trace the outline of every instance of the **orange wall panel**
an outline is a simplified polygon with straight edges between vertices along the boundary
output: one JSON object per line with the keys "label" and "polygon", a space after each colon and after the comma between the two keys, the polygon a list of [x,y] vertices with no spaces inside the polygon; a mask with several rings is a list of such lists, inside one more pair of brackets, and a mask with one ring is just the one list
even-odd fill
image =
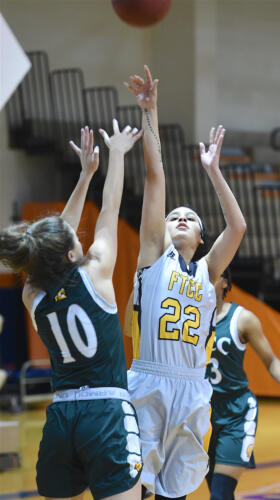
{"label": "orange wall panel", "polygon": [[[120,218],[118,230],[118,255],[113,279],[121,323],[123,325],[126,304],[133,286],[133,280],[137,264],[137,258],[139,250],[139,234],[127,223]],[[256,298],[233,285],[232,289],[226,300],[237,302],[253,312],[259,317],[266,335],[276,355],[280,358],[280,314]],[[280,396],[280,387],[271,377],[249,345],[245,357],[245,367],[250,383],[250,387],[255,394],[267,396]],[[94,203],[86,201],[78,233],[85,252],[93,241],[94,229],[99,210]],[[24,207],[22,219],[27,220],[33,220],[62,211],[64,207],[64,202],[54,202],[52,203],[27,203]],[[29,317],[27,321],[29,359],[40,359],[47,357],[47,351],[33,327]],[[132,359],[132,340],[124,335],[124,341],[127,365],[130,366]]]}

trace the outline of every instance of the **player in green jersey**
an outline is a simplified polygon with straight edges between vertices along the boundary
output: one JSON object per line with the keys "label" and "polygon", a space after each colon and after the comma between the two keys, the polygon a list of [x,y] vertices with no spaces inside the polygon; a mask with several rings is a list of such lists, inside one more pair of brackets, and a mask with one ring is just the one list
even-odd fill
{"label": "player in green jersey", "polygon": [[94,148],[93,132],[87,128],[81,130],[81,149],[71,141],[71,146],[80,158],[82,169],[78,182],[61,215],[42,219],[30,224],[24,222],[10,227],[0,232],[0,260],[8,264],[16,271],[27,272],[27,279],[23,291],[23,301],[32,318],[38,333],[47,347],[51,360],[54,401],[47,409],[47,417],[40,446],[37,467],[37,482],[39,494],[48,498],[80,498],[88,486],[96,500],[103,498],[122,500],[140,499],[140,476],[142,465],[138,425],[134,409],[130,402],[127,387],[126,367],[123,344],[112,279],[117,253],[117,231],[119,211],[123,188],[124,166],[124,156],[141,136],[142,132],[128,126],[120,133],[117,120],[113,120],[114,133],[110,138],[104,130],[99,130],[109,150],[109,163],[103,191],[102,207],[95,228],[94,240],[85,257],[80,242],[76,234],[90,181],[99,164],[98,148]]}
{"label": "player in green jersey", "polygon": [[280,360],[275,356],[269,343],[263,333],[261,323],[255,314],[239,305],[224,301],[226,294],[231,288],[231,277],[228,267],[215,284],[217,303],[217,320],[214,346],[206,374],[213,387],[213,394],[211,402],[212,410],[212,434],[209,447],[210,469],[207,480],[211,495],[210,500],[233,500],[235,488],[244,468],[255,468],[253,452],[257,422],[258,409],[256,396],[248,389],[248,380],[243,367],[243,361],[247,342],[251,345],[275,380],[280,383]]}

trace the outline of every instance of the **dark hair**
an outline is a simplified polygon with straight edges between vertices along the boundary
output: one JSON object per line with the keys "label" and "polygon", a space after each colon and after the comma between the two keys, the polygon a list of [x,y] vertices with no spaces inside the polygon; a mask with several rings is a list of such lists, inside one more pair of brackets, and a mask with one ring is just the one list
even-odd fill
{"label": "dark hair", "polygon": [[24,222],[8,227],[0,232],[0,260],[12,268],[15,272],[24,272],[28,274],[28,281],[30,285],[40,289],[47,290],[51,287],[63,281],[67,274],[73,269],[82,263],[85,258],[72,262],[68,259],[68,253],[74,246],[74,242],[73,235],[67,223],[61,217],[55,216],[51,216],[37,221],[31,224]]}
{"label": "dark hair", "polygon": [[206,231],[204,226],[203,230],[203,234],[201,230],[201,236],[203,240],[204,243],[203,244],[199,244],[192,258],[192,261],[198,261],[208,253],[211,247],[211,244],[212,240],[209,234]]}
{"label": "dark hair", "polygon": [[227,280],[227,286],[223,291],[223,298],[225,298],[226,294],[231,290],[232,286],[232,279],[230,269],[228,266],[223,272],[221,275],[223,278]]}

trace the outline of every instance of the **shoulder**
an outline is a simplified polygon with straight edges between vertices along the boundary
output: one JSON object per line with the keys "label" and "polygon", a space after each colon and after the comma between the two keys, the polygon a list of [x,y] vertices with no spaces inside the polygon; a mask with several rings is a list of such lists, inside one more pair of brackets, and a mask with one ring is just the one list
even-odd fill
{"label": "shoulder", "polygon": [[159,267],[165,266],[166,261],[175,261],[177,260],[179,255],[173,244],[170,244],[166,249],[161,255],[159,255],[157,259],[149,264],[147,262],[147,265],[143,265],[143,262],[139,261],[138,260],[138,265],[137,270],[138,274],[143,272],[143,271],[151,273]]}
{"label": "shoulder", "polygon": [[28,282],[28,280],[26,280],[26,281],[23,288],[22,295],[22,299],[25,306],[30,313],[35,299],[42,291],[43,290],[36,289],[31,286]]}
{"label": "shoulder", "polygon": [[239,319],[240,325],[244,327],[251,327],[260,324],[260,321],[258,317],[251,311],[245,308],[242,308],[240,312]]}
{"label": "shoulder", "polygon": [[251,335],[258,332],[261,328],[261,323],[258,317],[251,311],[247,309],[243,308],[242,309],[239,315],[238,322],[238,330],[240,334],[245,336],[247,335]]}
{"label": "shoulder", "polygon": [[90,259],[86,264],[78,269],[80,275],[84,284],[91,294],[93,290],[101,298],[112,306],[116,306],[116,302],[113,284],[111,276],[109,277],[105,277],[101,269],[100,271],[100,266],[96,265],[96,261],[94,259]]}

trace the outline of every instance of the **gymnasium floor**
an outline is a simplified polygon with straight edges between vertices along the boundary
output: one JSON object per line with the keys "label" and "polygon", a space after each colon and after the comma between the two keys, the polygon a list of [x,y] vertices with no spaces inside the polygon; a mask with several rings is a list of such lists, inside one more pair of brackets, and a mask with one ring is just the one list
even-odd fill
{"label": "gymnasium floor", "polygon": [[[260,409],[258,430],[255,448],[255,454],[257,465],[257,469],[243,474],[236,491],[236,500],[280,500],[280,400],[262,399],[259,402]],[[20,424],[20,451],[22,463],[20,468],[0,473],[0,500],[12,500],[22,498],[31,498],[38,497],[35,481],[35,466],[38,447],[45,416],[45,408],[38,406],[15,415],[0,412],[0,420],[18,420]],[[188,500],[209,500],[209,495],[204,481],[200,488],[195,492],[188,496]],[[85,492],[85,500],[90,500],[91,496],[89,492]]]}

